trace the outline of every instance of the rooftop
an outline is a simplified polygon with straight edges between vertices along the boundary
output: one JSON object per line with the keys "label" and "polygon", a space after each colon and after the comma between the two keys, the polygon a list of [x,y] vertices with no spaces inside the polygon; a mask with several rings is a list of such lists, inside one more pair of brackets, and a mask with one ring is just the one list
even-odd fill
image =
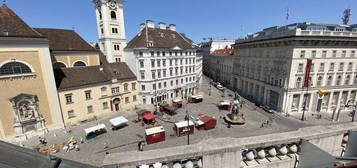
{"label": "rooftop", "polygon": [[1,5],[0,8],[0,37],[21,37],[38,38],[42,38],[43,36],[39,33],[33,29],[22,20],[18,15],[5,5]]}
{"label": "rooftop", "polygon": [[218,49],[213,52],[212,55],[219,56],[232,56],[234,53],[234,49],[227,48],[225,49]]}
{"label": "rooftop", "polygon": [[131,79],[132,80],[136,79],[136,77],[126,64],[121,62],[122,63],[113,63],[96,66],[77,67],[69,68],[56,69],[55,72],[56,83],[58,90],[65,90],[80,87],[98,84],[100,83],[109,82],[114,79],[119,80],[127,80]]}

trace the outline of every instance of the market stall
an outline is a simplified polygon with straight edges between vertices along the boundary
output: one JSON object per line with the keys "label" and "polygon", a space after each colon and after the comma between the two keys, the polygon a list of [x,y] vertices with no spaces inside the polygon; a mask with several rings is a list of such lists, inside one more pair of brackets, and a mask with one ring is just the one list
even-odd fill
{"label": "market stall", "polygon": [[183,106],[183,101],[180,99],[174,99],[173,102],[173,106],[178,108],[182,108]]}
{"label": "market stall", "polygon": [[160,106],[160,112],[164,112],[170,115],[175,115],[178,108],[173,106],[171,106],[167,104]]}
{"label": "market stall", "polygon": [[146,142],[149,144],[155,143],[163,141],[165,141],[165,131],[163,127],[164,126],[159,126],[155,127],[149,128],[145,130],[146,138]]}
{"label": "market stall", "polygon": [[215,128],[216,124],[217,124],[217,120],[215,118],[208,116],[203,116],[205,117],[201,117],[200,120],[201,121],[203,122],[203,129],[206,130]]}
{"label": "market stall", "polygon": [[175,123],[174,130],[177,136],[181,136],[189,134],[193,134],[194,132],[194,123],[190,120],[188,121],[183,121]]}
{"label": "market stall", "polygon": [[143,118],[142,116],[143,120],[143,122],[146,124],[154,124],[155,122],[155,117],[156,119],[155,115],[154,115],[150,112],[151,113],[147,113],[143,114]]}
{"label": "market stall", "polygon": [[189,103],[199,103],[203,101],[203,95],[191,95],[193,96],[189,96]]}
{"label": "market stall", "polygon": [[111,126],[112,126],[112,130],[117,130],[126,126],[127,126],[128,121],[125,117],[119,116],[121,117],[114,118],[110,120]]}
{"label": "market stall", "polygon": [[221,100],[220,102],[219,100],[218,106],[220,109],[229,110],[230,110],[232,105],[230,101],[226,100]]}
{"label": "market stall", "polygon": [[104,124],[99,124],[99,125],[85,129],[86,139],[89,140],[94,138],[99,135],[103,134],[107,132],[106,127]]}

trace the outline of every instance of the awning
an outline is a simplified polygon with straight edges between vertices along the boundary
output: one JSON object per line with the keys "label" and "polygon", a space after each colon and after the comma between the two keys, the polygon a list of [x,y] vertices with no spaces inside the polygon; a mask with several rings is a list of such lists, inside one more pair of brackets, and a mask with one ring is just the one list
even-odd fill
{"label": "awning", "polygon": [[110,123],[114,126],[118,126],[126,123],[129,121],[127,119],[121,116],[110,120]]}
{"label": "awning", "polygon": [[85,133],[88,134],[98,130],[105,129],[106,129],[106,126],[103,124],[99,124],[99,125],[85,129]]}
{"label": "awning", "polygon": [[152,113],[148,113],[146,114],[142,117],[146,120],[151,120],[155,119],[155,117]]}

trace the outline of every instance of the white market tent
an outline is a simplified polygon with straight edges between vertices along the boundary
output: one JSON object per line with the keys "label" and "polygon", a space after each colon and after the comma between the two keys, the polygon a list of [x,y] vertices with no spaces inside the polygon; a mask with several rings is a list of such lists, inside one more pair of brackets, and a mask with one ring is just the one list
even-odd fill
{"label": "white market tent", "polygon": [[87,134],[97,131],[97,130],[106,129],[106,126],[103,124],[99,124],[99,125],[85,129],[85,133]]}
{"label": "white market tent", "polygon": [[127,123],[128,121],[125,117],[119,116],[121,117],[114,118],[110,120],[110,122],[114,127],[122,125]]}

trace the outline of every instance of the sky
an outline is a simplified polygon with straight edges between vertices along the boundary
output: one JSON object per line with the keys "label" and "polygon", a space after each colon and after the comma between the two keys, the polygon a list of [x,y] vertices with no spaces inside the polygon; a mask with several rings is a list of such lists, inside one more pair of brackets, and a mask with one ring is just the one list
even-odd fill
{"label": "sky", "polygon": [[[139,32],[139,24],[144,22],[149,19],[155,21],[156,24],[161,21],[169,24],[173,23],[177,25],[177,31],[183,33],[197,43],[203,42],[203,38],[209,37],[235,39],[250,33],[254,33],[268,27],[298,22],[335,23],[342,23],[341,18],[344,10],[349,7],[352,11],[352,16],[349,24],[357,24],[357,0],[125,0],[124,7],[124,13],[127,41],[129,41]],[[73,26],[76,32],[89,42],[96,42],[98,38],[94,5],[91,0],[6,0],[6,4],[12,9],[27,23],[32,27],[72,29]],[[288,7],[289,9],[289,21],[285,20]]]}

